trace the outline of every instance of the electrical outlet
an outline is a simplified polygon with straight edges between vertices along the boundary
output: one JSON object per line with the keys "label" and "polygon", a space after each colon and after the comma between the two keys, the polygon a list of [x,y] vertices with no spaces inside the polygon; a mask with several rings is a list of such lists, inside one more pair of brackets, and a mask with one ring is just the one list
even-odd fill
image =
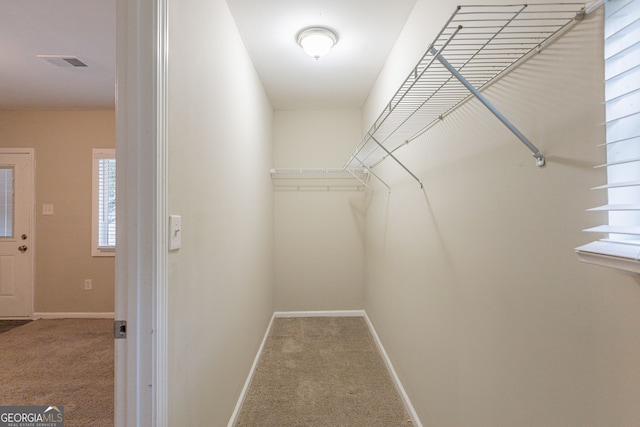
{"label": "electrical outlet", "polygon": [[92,280],[90,279],[85,279],[84,285],[84,289],[87,290],[91,290],[92,288]]}

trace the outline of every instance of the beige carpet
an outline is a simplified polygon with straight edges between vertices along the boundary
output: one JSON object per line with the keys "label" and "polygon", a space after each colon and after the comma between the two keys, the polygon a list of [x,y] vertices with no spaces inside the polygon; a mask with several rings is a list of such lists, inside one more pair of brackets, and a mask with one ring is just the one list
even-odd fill
{"label": "beige carpet", "polygon": [[411,426],[409,416],[363,318],[357,317],[313,317],[309,318],[275,318],[247,395],[237,421],[237,426],[358,426],[375,427]]}
{"label": "beige carpet", "polygon": [[113,427],[114,405],[114,356],[113,321],[108,319],[64,319],[60,320],[37,320],[9,331],[0,335],[0,406],[19,405],[39,405],[64,406],[65,427]]}

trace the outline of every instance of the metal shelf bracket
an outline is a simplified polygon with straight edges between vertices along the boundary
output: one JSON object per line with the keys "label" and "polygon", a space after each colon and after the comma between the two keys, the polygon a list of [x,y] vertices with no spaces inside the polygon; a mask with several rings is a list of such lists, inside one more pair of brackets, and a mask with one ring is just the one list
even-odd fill
{"label": "metal shelf bracket", "polygon": [[[363,162],[356,158],[353,160],[355,160],[363,167],[365,171],[373,176],[379,181],[387,188],[389,193],[391,192],[391,187],[374,172],[369,168],[365,166]],[[348,171],[348,169],[345,165],[345,169],[347,169]],[[370,189],[371,191],[371,187],[367,187]]]}
{"label": "metal shelf bracket", "polygon": [[371,138],[382,150],[386,152],[389,157],[390,157],[397,163],[408,173],[419,183],[421,188],[424,188],[423,184],[419,178],[401,162],[382,144],[373,136],[371,136]]}
{"label": "metal shelf bracket", "polygon": [[469,90],[473,96],[477,99],[492,113],[525,145],[532,151],[533,155],[536,160],[536,164],[539,168],[545,165],[545,158],[534,144],[511,123],[485,96],[477,89],[457,70],[434,48],[432,46],[431,52],[438,61],[464,86]]}

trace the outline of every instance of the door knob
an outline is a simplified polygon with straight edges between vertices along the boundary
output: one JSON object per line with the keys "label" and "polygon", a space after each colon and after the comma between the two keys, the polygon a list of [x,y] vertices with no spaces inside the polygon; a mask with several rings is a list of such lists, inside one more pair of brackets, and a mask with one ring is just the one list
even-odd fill
{"label": "door knob", "polygon": [[26,245],[23,245],[19,247],[18,250],[23,253],[27,251],[27,249],[28,249]]}

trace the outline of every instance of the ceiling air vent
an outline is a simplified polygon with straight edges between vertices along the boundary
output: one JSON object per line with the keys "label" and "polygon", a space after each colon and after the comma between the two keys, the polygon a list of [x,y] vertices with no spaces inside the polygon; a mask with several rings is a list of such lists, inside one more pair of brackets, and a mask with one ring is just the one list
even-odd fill
{"label": "ceiling air vent", "polygon": [[37,55],[37,57],[42,59],[54,65],[62,67],[86,67],[88,66],[76,57],[67,55]]}

